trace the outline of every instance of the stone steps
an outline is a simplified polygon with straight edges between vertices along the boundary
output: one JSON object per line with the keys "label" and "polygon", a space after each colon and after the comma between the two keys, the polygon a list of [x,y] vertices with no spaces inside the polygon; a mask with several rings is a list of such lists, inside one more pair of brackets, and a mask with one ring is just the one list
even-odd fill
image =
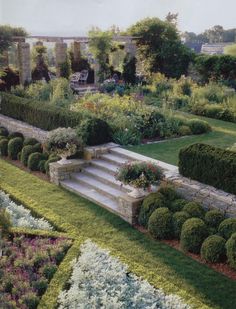
{"label": "stone steps", "polygon": [[108,162],[113,164],[118,165],[118,167],[127,162],[127,159],[125,158],[123,158],[116,154],[110,153],[106,154],[104,154],[100,156],[101,159]]}
{"label": "stone steps", "polygon": [[107,162],[101,159],[95,159],[91,161],[91,165],[100,169],[112,175],[113,177],[118,170],[119,166],[119,165],[113,163]]}

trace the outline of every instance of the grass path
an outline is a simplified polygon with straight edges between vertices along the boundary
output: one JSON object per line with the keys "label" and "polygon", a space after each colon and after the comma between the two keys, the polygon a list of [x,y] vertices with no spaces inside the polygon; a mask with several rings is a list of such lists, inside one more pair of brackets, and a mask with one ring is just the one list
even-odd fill
{"label": "grass path", "polygon": [[188,118],[197,118],[202,119],[208,122],[212,127],[212,132],[206,134],[200,135],[191,136],[173,140],[166,141],[159,143],[146,145],[130,146],[126,148],[130,150],[153,158],[159,160],[166,162],[171,164],[178,165],[178,154],[180,149],[191,144],[196,143],[205,143],[219,147],[224,148],[231,146],[236,142],[236,124],[219,120],[203,117],[193,115],[179,112],[179,114],[183,115]]}
{"label": "grass path", "polygon": [[9,189],[14,197],[27,205],[27,199],[31,199],[31,207],[33,207],[34,211],[46,217],[54,214],[60,224],[65,226],[66,231],[70,232],[72,227],[74,237],[87,238],[91,239],[101,246],[110,249],[113,254],[119,257],[124,262],[128,264],[131,271],[146,279],[157,288],[163,288],[166,293],[172,293],[177,294],[189,303],[193,305],[193,308],[216,308],[235,309],[236,299],[236,282],[193,260],[182,253],[160,242],[153,240],[136,230],[119,218],[98,206],[88,201],[23,171],[0,159],[0,187]]}

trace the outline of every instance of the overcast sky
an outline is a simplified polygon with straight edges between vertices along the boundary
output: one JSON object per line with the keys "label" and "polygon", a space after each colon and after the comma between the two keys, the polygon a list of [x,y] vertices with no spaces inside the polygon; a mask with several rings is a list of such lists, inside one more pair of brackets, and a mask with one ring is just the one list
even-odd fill
{"label": "overcast sky", "polygon": [[232,28],[236,28],[236,0],[0,0],[0,24],[8,24],[16,26],[22,26],[31,34],[37,35],[41,34],[52,35],[85,35],[92,26],[97,26],[103,29],[107,29],[114,24],[124,29],[142,18],[155,16],[164,19],[168,12],[179,13],[179,29],[182,31],[191,31],[199,33],[206,29],[218,24],[222,25],[225,29]]}

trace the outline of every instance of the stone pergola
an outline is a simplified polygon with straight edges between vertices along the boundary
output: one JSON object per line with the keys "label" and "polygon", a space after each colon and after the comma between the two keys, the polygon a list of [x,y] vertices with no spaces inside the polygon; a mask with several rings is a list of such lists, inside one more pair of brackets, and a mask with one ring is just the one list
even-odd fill
{"label": "stone pergola", "polygon": [[[87,37],[81,37],[73,36],[69,37],[47,36],[30,36],[26,38],[20,37],[16,37],[12,40],[17,43],[17,54],[18,62],[20,77],[20,82],[23,86],[26,83],[31,81],[31,63],[30,44],[25,41],[28,39],[36,39],[41,42],[50,42],[55,43],[55,53],[56,67],[56,71],[58,78],[60,75],[60,65],[66,61],[67,53],[67,43],[64,41],[72,40],[72,49],[74,57],[77,61],[81,58],[81,43],[88,44],[90,39]],[[114,36],[112,41],[123,43],[126,52],[134,56],[135,56],[136,52],[135,38],[130,36]],[[95,84],[96,82],[96,73],[99,67],[95,65]]]}

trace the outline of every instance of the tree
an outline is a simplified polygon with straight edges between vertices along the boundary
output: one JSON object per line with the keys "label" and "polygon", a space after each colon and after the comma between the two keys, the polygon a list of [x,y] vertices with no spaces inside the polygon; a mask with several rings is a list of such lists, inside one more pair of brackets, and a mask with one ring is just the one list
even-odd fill
{"label": "tree", "polygon": [[217,25],[213,27],[212,28],[205,31],[205,34],[209,40],[210,43],[218,43],[223,42],[223,38],[224,30],[222,26],[218,25]]}
{"label": "tree", "polygon": [[34,66],[32,73],[32,79],[35,80],[42,80],[44,77],[46,81],[50,80],[48,73],[47,59],[46,58],[47,52],[47,48],[44,46],[43,46],[41,42],[38,42],[33,48],[31,53],[32,57],[33,66]]}
{"label": "tree", "polygon": [[128,29],[128,33],[137,38],[136,41],[138,57],[142,63],[146,74],[149,73],[161,72],[169,77],[179,77],[183,74],[187,73],[188,66],[194,55],[191,50],[182,44],[178,33],[175,27],[170,23],[166,21],[162,21],[157,18],[146,18],[146,19],[139,21]]}
{"label": "tree", "polygon": [[1,54],[11,46],[13,42],[13,37],[26,37],[27,33],[23,28],[19,27],[12,27],[8,25],[0,25],[0,54]]}
{"label": "tree", "polygon": [[174,13],[168,12],[167,17],[166,15],[165,21],[169,22],[171,24],[177,28],[178,20],[178,13]]}

